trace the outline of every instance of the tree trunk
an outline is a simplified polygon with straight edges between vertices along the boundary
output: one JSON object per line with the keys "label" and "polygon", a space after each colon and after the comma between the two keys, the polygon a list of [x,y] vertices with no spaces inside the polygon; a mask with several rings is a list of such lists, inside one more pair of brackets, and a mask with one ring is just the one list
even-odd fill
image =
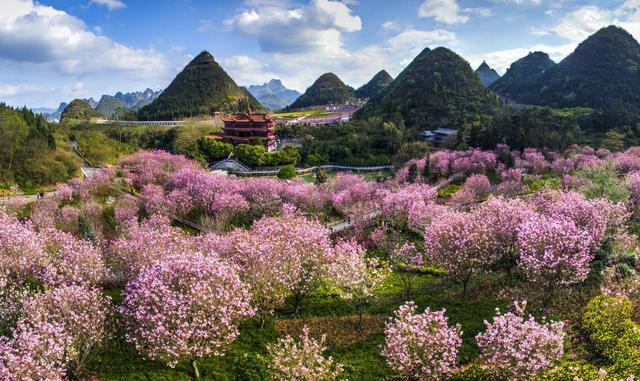
{"label": "tree trunk", "polygon": [[463,280],[463,295],[466,300],[467,295],[468,285],[468,284],[471,277],[472,273],[470,270],[465,276]]}
{"label": "tree trunk", "polygon": [[195,380],[198,381],[201,379],[200,376],[199,370],[197,366],[197,361],[195,358],[192,362],[192,366],[194,371],[195,376]]}

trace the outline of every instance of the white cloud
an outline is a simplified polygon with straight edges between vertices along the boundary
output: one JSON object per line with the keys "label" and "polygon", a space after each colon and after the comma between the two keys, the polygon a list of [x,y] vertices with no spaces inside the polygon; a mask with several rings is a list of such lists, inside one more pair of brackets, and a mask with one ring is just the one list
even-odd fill
{"label": "white cloud", "polygon": [[333,72],[347,83],[355,87],[362,85],[381,69],[386,69],[392,74],[398,74],[424,47],[452,43],[456,38],[454,33],[442,29],[422,30],[411,28],[404,29],[395,21],[388,21],[383,24],[385,40],[355,49],[346,49],[343,43],[343,35],[360,31],[362,27],[362,20],[352,10],[345,1],[312,0],[306,5],[297,5],[289,1],[253,0],[251,6],[225,22],[232,30],[242,35],[256,36],[262,53],[252,56],[235,56],[222,60],[223,65],[239,84],[244,85],[263,82],[271,78],[285,78],[289,86],[303,92],[320,75],[326,72]]}
{"label": "white cloud", "polygon": [[334,53],[342,48],[342,33],[355,32],[361,30],[362,22],[359,16],[353,14],[351,9],[344,2],[328,0],[312,0],[308,5],[291,7],[279,2],[274,3],[270,1],[265,5],[261,2],[257,8],[247,9],[231,19],[227,19],[225,23],[235,31],[244,35],[257,36],[262,51],[276,53],[297,53],[306,51],[319,50]]}
{"label": "white cloud", "polygon": [[221,60],[220,63],[223,67],[236,82],[241,85],[247,85],[266,82],[271,79],[272,79],[278,76],[270,71],[269,67],[261,61],[245,55],[236,55]]}
{"label": "white cloud", "polygon": [[382,28],[389,31],[396,31],[396,32],[400,30],[400,26],[397,22],[393,21],[387,21],[382,24]]}
{"label": "white cloud", "polygon": [[466,23],[470,17],[461,14],[461,9],[456,0],[425,0],[421,5],[418,11],[418,16],[422,18],[434,18],[436,21],[447,24],[455,24]]}
{"label": "white cloud", "polygon": [[561,37],[574,42],[580,42],[601,28],[611,25],[617,25],[625,29],[637,38],[640,38],[640,0],[627,0],[622,6],[610,9],[606,9],[591,5],[579,8],[563,17],[557,25],[549,30]]}
{"label": "white cloud", "polygon": [[113,41],[88,29],[84,22],[62,11],[27,0],[3,0],[0,15],[0,59],[13,61],[53,65],[66,73],[77,74],[100,70],[109,70],[126,71],[149,75],[165,69],[163,56],[151,50],[134,49]]}
{"label": "white cloud", "polygon": [[214,28],[214,24],[212,20],[205,19],[200,21],[198,28],[198,31],[202,33],[212,30]]}
{"label": "white cloud", "polygon": [[570,43],[558,46],[544,45],[537,45],[524,48],[516,48],[471,55],[465,57],[474,68],[480,65],[482,61],[486,61],[489,65],[502,75],[510,66],[515,61],[526,56],[531,52],[537,51],[541,51],[549,54],[550,58],[556,62],[560,61],[574,50],[578,43]]}
{"label": "white cloud", "polygon": [[126,4],[121,0],[90,0],[90,3],[93,4],[98,5],[105,6],[110,10],[125,8]]}
{"label": "white cloud", "polygon": [[612,11],[600,8],[596,6],[585,6],[569,14],[562,19],[558,25],[551,29],[557,35],[571,41],[581,41],[601,28],[614,23],[614,16]]}
{"label": "white cloud", "polygon": [[55,89],[56,87],[37,84],[20,84],[4,83],[0,83],[0,97],[9,97],[14,96],[21,93],[49,93]]}
{"label": "white cloud", "polygon": [[488,17],[492,15],[493,13],[491,9],[489,8],[483,7],[480,7],[476,8],[465,8],[462,12],[469,14],[474,14],[483,17]]}
{"label": "white cloud", "polygon": [[[4,86],[2,100],[15,105],[46,106],[57,106],[57,102],[70,100],[76,96],[90,96],[97,97],[104,93],[135,90],[160,85],[164,86],[172,73],[166,57],[152,49],[141,49],[123,45],[103,35],[100,28],[87,26],[83,21],[63,11],[29,0],[1,0],[0,8],[0,83],[10,84],[15,87]],[[47,84],[48,92],[38,92],[37,81]],[[79,82],[84,83],[83,87],[74,86]],[[55,87],[55,92],[50,91],[50,85]]]}

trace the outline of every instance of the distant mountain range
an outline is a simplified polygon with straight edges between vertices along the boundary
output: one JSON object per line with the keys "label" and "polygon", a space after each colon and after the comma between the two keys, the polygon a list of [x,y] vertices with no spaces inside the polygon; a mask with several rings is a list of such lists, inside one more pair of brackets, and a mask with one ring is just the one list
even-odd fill
{"label": "distant mountain range", "polygon": [[474,71],[479,77],[484,85],[488,87],[501,77],[494,69],[492,69],[485,61]]}
{"label": "distant mountain range", "polygon": [[246,88],[240,87],[235,82],[214,59],[209,52],[203,51],[188,64],[175,78],[159,97],[149,104],[141,108],[138,113],[139,120],[173,120],[193,117],[210,116],[215,112],[230,112],[244,110],[248,108],[255,109],[263,109],[262,105]]}
{"label": "distant mountain range", "polygon": [[[97,102],[94,98],[82,99],[81,100],[102,115],[108,117],[112,117],[119,113],[121,114],[127,111],[136,111],[155,100],[163,91],[154,91],[148,88],[143,91],[123,93],[118,91],[114,96],[104,94]],[[49,108],[36,108],[32,110],[35,113],[44,115],[47,120],[52,121],[60,121],[62,113],[67,106],[67,102],[62,102],[57,109]]]}
{"label": "distant mountain range", "polygon": [[248,91],[265,107],[271,110],[279,110],[285,108],[296,100],[301,94],[297,91],[286,88],[279,79],[273,79],[262,85],[253,85],[248,87]]}
{"label": "distant mountain range", "polygon": [[[233,112],[249,108],[262,109],[261,103],[273,110],[285,107],[290,110],[329,104],[343,104],[358,97],[370,99],[357,114],[357,118],[381,117],[394,121],[401,117],[409,128],[431,129],[442,127],[458,128],[483,125],[501,115],[506,103],[551,107],[559,109],[578,108],[594,109],[599,129],[622,128],[636,125],[640,120],[640,44],[625,30],[612,25],[598,31],[584,41],[565,59],[556,64],[545,52],[532,52],[512,64],[501,78],[485,61],[474,72],[463,58],[446,48],[426,49],[417,56],[394,81],[386,71],[381,71],[369,82],[357,90],[345,84],[337,75],[330,73],[323,74],[301,95],[287,88],[277,79],[246,89],[238,86],[208,52],[202,52],[180,72],[164,92],[144,91],[103,96],[98,103],[91,98],[82,103],[92,106],[102,115],[111,116],[120,111],[139,108],[139,119],[178,119],[210,115],[215,112]],[[54,119],[59,118],[66,105],[62,104],[58,109],[35,109]]]}

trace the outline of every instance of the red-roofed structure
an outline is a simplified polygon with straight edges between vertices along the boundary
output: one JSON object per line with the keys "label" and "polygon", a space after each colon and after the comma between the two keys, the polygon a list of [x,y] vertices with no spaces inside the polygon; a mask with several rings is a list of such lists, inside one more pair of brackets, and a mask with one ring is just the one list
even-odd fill
{"label": "red-roofed structure", "polygon": [[276,150],[275,122],[269,114],[263,113],[254,113],[249,109],[244,113],[229,114],[223,117],[224,127],[224,139],[230,141],[234,144],[249,144],[253,139],[260,138],[264,142],[266,150],[269,152]]}

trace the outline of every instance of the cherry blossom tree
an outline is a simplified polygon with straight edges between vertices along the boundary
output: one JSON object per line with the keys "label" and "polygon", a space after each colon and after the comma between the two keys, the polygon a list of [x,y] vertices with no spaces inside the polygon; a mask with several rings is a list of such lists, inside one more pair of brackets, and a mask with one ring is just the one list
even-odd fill
{"label": "cherry blossom tree", "polygon": [[366,252],[363,247],[353,240],[342,240],[336,244],[334,249],[335,253],[335,257],[329,266],[328,278],[330,283],[340,296],[351,303],[355,308],[359,317],[359,324],[362,325],[362,317],[365,309],[373,298],[376,291],[380,288],[390,272],[389,268],[383,265],[375,258],[366,258]]}
{"label": "cherry blossom tree", "polygon": [[131,278],[143,268],[152,265],[157,261],[190,251],[191,243],[186,235],[179,229],[171,226],[169,218],[159,215],[153,215],[149,219],[137,224],[131,224],[128,230],[123,233],[121,237],[111,243],[111,252],[122,268],[117,270],[121,270],[125,278]]}
{"label": "cherry blossom tree", "polygon": [[397,273],[401,280],[406,298],[410,298],[413,288],[413,284],[416,277],[415,269],[423,265],[424,261],[423,254],[414,243],[406,242],[405,243],[394,248],[390,255],[390,263],[392,267]]}
{"label": "cherry blossom tree", "polygon": [[445,380],[452,374],[456,367],[456,362],[458,351],[462,343],[462,333],[459,326],[449,326],[445,311],[432,311],[429,307],[421,314],[417,314],[417,306],[412,302],[407,302],[396,311],[393,319],[386,324],[385,333],[385,343],[383,347],[382,354],[391,368],[403,374],[411,379],[428,381],[433,380]]}
{"label": "cherry blossom tree", "polygon": [[16,379],[30,379],[39,380],[38,371],[53,380],[58,380],[60,375],[68,371],[78,377],[87,362],[108,336],[108,321],[110,317],[110,299],[102,296],[99,290],[74,285],[53,288],[24,301],[21,316],[13,333],[12,339],[4,343],[0,362],[12,372],[20,375]]}
{"label": "cherry blossom tree", "polygon": [[142,270],[137,277],[130,281],[124,292],[124,301],[121,311],[126,320],[127,340],[151,359],[164,361],[173,368],[181,359],[190,359],[197,379],[201,379],[196,360],[202,357],[223,355],[228,347],[239,334],[237,323],[254,315],[254,310],[250,305],[250,295],[245,285],[240,281],[235,268],[221,261],[214,255],[205,256],[199,253],[189,254],[162,260]]}
{"label": "cherry blossom tree", "polygon": [[28,276],[36,276],[44,265],[45,261],[45,256],[42,239],[35,231],[33,225],[20,223],[16,218],[9,216],[0,210],[0,255],[0,277],[4,277],[10,280],[21,282]]}
{"label": "cherry blossom tree", "polygon": [[556,219],[542,215],[538,215],[521,223],[518,229],[518,243],[520,250],[519,266],[529,275],[531,279],[541,287],[544,293],[543,304],[547,304],[553,296],[557,287],[584,281],[590,270],[589,265],[593,257],[590,249],[592,245],[592,237],[586,232],[580,229],[571,221],[563,219]]}
{"label": "cherry blossom tree", "polygon": [[475,174],[467,178],[464,185],[464,190],[474,194],[477,199],[482,199],[488,196],[491,192],[491,184],[487,176],[480,174]]}
{"label": "cherry blossom tree", "polygon": [[334,253],[329,236],[329,231],[316,221],[307,219],[296,213],[275,217],[265,217],[255,222],[250,230],[237,229],[226,236],[223,243],[219,240],[211,241],[221,255],[237,265],[240,270],[241,277],[251,290],[253,304],[262,321],[277,308],[283,305],[287,296],[292,295],[296,311],[302,300],[320,284],[326,276],[329,264],[333,261]]}
{"label": "cherry blossom tree", "polygon": [[477,335],[476,339],[480,350],[480,362],[492,369],[496,369],[508,375],[511,379],[520,380],[532,380],[537,375],[549,367],[563,355],[563,343],[565,335],[563,331],[564,324],[560,322],[536,322],[533,316],[526,317],[524,312],[527,302],[519,303],[515,302],[514,311],[502,315],[499,310],[491,323],[485,320],[486,331]]}
{"label": "cherry blossom tree", "polygon": [[488,228],[488,236],[489,248],[492,252],[492,256],[497,260],[500,267],[505,269],[510,273],[517,265],[519,256],[518,235],[517,227],[522,223],[527,220],[535,217],[535,213],[527,203],[518,199],[510,199],[502,197],[496,197],[491,199],[477,208],[473,212],[477,220],[482,221]]}
{"label": "cherry blossom tree", "polygon": [[67,285],[83,285],[91,287],[96,286],[103,280],[107,272],[100,249],[87,241],[78,239],[68,233],[62,232],[55,230],[47,230],[41,233],[44,250],[46,254],[46,263],[41,272],[41,278],[44,283],[52,286]]}
{"label": "cherry blossom tree", "polygon": [[343,366],[332,359],[332,357],[326,357],[322,354],[326,351],[325,342],[327,338],[323,335],[320,340],[316,340],[310,336],[309,330],[306,325],[301,336],[298,341],[290,336],[280,339],[275,343],[267,346],[268,353],[272,358],[272,362],[270,367],[273,379],[276,381],[331,381],[339,379],[343,371]]}
{"label": "cherry blossom tree", "polygon": [[491,233],[487,222],[472,213],[449,211],[439,215],[425,230],[425,239],[426,255],[429,260],[448,271],[449,276],[463,284],[463,292],[466,296],[469,281],[474,274],[484,270],[496,261],[497,257],[490,241]]}

